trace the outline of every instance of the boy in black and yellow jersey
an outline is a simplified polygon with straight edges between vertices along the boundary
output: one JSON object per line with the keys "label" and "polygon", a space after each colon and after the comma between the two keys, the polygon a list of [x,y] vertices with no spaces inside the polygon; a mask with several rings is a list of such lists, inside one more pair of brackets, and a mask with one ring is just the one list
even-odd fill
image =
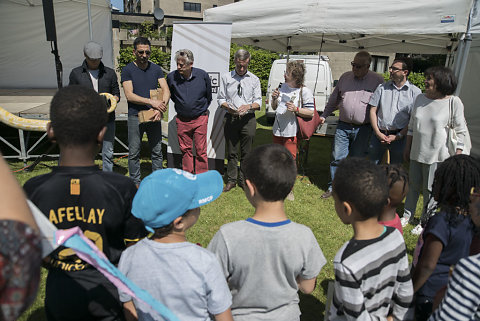
{"label": "boy in black and yellow jersey", "polygon": [[[58,229],[66,229],[79,226],[87,238],[92,240],[113,264],[117,264],[122,251],[126,248],[126,242],[137,240],[146,235],[143,223],[131,215],[131,204],[136,191],[136,186],[130,178],[111,172],[103,172],[93,162],[102,144],[108,116],[105,101],[93,90],[78,86],[69,86],[58,91],[51,102],[50,113],[51,122],[47,126],[48,137],[60,145],[60,164],[51,173],[35,177],[26,182],[24,188],[28,196]],[[60,247],[46,260],[49,271],[46,287],[45,310],[49,321],[56,320],[124,320],[123,311],[116,289],[102,274],[77,257],[71,249]]]}

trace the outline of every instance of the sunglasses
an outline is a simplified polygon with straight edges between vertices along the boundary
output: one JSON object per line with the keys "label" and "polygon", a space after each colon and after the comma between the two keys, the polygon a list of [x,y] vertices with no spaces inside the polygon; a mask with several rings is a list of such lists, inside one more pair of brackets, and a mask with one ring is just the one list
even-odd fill
{"label": "sunglasses", "polygon": [[242,95],[242,88],[240,82],[237,87],[237,93],[240,98]]}
{"label": "sunglasses", "polygon": [[394,72],[398,71],[402,71],[405,69],[401,69],[396,67],[390,66],[389,69],[390,70]]}
{"label": "sunglasses", "polygon": [[368,66],[364,64],[358,64],[352,61],[351,64],[351,66],[357,69],[359,69],[365,66]]}
{"label": "sunglasses", "polygon": [[147,51],[142,50],[138,50],[137,53],[141,55],[146,54],[146,55],[150,55],[151,53],[151,51],[145,50]]}

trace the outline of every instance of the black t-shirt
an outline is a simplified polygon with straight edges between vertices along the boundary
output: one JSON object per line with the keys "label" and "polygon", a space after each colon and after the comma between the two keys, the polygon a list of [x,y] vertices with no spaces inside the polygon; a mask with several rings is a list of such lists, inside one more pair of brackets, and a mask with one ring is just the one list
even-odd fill
{"label": "black t-shirt", "polygon": [[[96,166],[89,167],[54,167],[51,173],[34,177],[25,183],[24,188],[29,198],[50,220],[58,229],[67,229],[79,226],[87,238],[91,239],[113,264],[117,264],[121,254],[125,247],[125,240],[133,241],[144,237],[147,233],[142,222],[131,214],[131,204],[137,188],[131,179],[116,173],[102,171]],[[51,254],[50,266],[66,271],[77,271],[85,269],[88,265],[77,257],[71,249],[60,247]]]}

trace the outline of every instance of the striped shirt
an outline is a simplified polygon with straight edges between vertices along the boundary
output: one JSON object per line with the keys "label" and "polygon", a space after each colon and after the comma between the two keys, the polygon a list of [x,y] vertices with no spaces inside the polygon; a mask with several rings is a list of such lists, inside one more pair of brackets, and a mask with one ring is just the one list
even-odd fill
{"label": "striped shirt", "polygon": [[480,254],[461,259],[455,268],[451,278],[450,278],[447,291],[444,298],[439,307],[430,317],[428,321],[451,320],[455,320],[459,321],[466,320],[480,320]]}
{"label": "striped shirt", "polygon": [[386,227],[386,231],[380,237],[370,240],[351,240],[345,243],[337,253],[334,259],[335,279],[335,292],[329,314],[329,320],[371,320],[384,319],[391,314],[395,320],[413,320],[413,309],[410,308],[413,297],[413,289],[409,269],[405,243],[401,234],[396,228]]}

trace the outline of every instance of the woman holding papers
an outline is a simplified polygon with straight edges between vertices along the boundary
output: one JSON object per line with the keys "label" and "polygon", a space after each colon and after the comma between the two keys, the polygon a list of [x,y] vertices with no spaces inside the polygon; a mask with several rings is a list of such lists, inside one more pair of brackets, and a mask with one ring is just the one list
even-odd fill
{"label": "woman holding papers", "polygon": [[272,94],[272,107],[276,112],[273,128],[273,142],[285,146],[291,153],[294,159],[296,159],[297,149],[297,132],[298,130],[297,115],[306,118],[313,117],[314,109],[314,98],[311,90],[304,86],[304,81],[306,69],[302,61],[296,60],[287,62],[286,72],[284,73],[285,83],[281,84]]}

